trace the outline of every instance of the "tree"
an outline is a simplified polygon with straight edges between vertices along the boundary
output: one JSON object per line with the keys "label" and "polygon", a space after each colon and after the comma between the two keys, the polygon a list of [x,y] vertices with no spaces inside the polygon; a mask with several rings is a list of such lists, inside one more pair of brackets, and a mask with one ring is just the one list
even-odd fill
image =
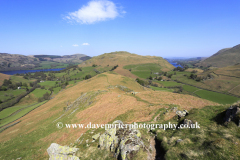
{"label": "tree", "polygon": [[53,87],[50,87],[49,89],[52,93],[53,91]]}
{"label": "tree", "polygon": [[50,99],[50,95],[47,91],[43,96],[43,97],[45,100],[49,100]]}
{"label": "tree", "polygon": [[159,76],[157,80],[159,81],[163,80],[162,79],[161,75],[160,78]]}
{"label": "tree", "polygon": [[3,86],[7,86],[11,84],[12,84],[11,80],[4,79]]}
{"label": "tree", "polygon": [[172,76],[172,74],[170,74],[169,73],[168,78],[171,78]]}
{"label": "tree", "polygon": [[67,80],[65,83],[66,87],[69,83]]}
{"label": "tree", "polygon": [[196,79],[197,77],[197,75],[196,75],[192,73],[191,72],[190,78],[192,79]]}

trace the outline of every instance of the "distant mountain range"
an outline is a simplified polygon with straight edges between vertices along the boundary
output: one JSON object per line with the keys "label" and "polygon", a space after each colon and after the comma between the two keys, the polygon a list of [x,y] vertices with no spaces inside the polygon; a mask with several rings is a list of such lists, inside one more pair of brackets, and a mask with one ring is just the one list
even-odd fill
{"label": "distant mountain range", "polygon": [[222,49],[210,57],[204,60],[197,64],[198,66],[209,67],[207,66],[218,67],[225,67],[234,65],[238,63],[240,63],[240,44],[230,48],[228,48]]}
{"label": "distant mountain range", "polygon": [[54,66],[55,68],[58,66],[62,66],[65,64],[79,64],[86,60],[90,59],[91,57],[88,56],[83,54],[78,54],[61,56],[53,55],[34,55],[28,56],[16,54],[0,53],[0,71],[15,70],[34,69],[44,66],[42,65],[43,63],[46,67],[46,64],[50,64],[47,66]]}

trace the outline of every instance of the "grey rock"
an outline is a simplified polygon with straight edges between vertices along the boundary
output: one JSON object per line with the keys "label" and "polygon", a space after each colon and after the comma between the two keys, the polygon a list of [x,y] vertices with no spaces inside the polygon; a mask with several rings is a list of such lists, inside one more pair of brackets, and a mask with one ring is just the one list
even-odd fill
{"label": "grey rock", "polygon": [[65,146],[62,146],[56,143],[52,143],[48,149],[47,150],[48,153],[50,157],[49,156],[49,160],[79,160],[79,158],[75,156],[75,153],[80,149],[76,148],[73,148]]}
{"label": "grey rock", "polygon": [[120,124],[114,126],[117,126],[106,130],[99,138],[99,145],[101,149],[105,149],[109,150],[114,153],[114,154],[116,158],[120,156],[122,160],[127,160],[127,154],[132,152],[134,151],[138,151],[143,143],[141,140],[141,134],[139,130],[131,128],[126,127],[123,123],[122,121],[118,120],[113,122],[113,126],[114,124]]}
{"label": "grey rock", "polygon": [[178,116],[178,118],[185,117],[187,114],[188,116],[188,111],[187,110],[179,111],[180,110],[176,111],[176,113]]}
{"label": "grey rock", "polygon": [[184,140],[181,139],[179,139],[175,142],[178,143],[179,143]]}
{"label": "grey rock", "polygon": [[[223,120],[225,125],[227,125],[230,121],[237,120],[235,121],[240,121],[240,108],[237,106],[230,106],[227,110],[225,116]],[[238,125],[239,127],[239,124]]]}

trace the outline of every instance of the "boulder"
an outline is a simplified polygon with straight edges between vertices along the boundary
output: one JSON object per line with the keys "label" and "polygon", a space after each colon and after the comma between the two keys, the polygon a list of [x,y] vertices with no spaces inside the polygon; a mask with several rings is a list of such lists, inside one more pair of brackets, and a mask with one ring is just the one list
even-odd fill
{"label": "boulder", "polygon": [[230,106],[226,111],[226,113],[224,119],[224,124],[226,125],[231,121],[235,121],[239,124],[237,124],[239,127],[240,123],[239,125],[240,121],[240,109],[238,105],[234,105],[236,106]]}
{"label": "boulder", "polygon": [[75,153],[80,149],[76,148],[73,148],[65,146],[62,146],[56,143],[52,143],[48,149],[47,150],[48,153],[50,157],[49,160],[62,160],[60,159],[69,160],[79,160],[79,158],[75,156]]}
{"label": "boulder", "polygon": [[188,115],[188,111],[187,110],[179,111],[180,110],[176,111],[176,115],[177,114],[179,119],[182,117],[184,117]]}
{"label": "boulder", "polygon": [[118,124],[120,125],[116,125],[112,128],[108,129],[101,135],[100,134],[99,143],[99,147],[102,149],[106,149],[114,153],[115,157],[117,158],[121,157],[122,160],[127,160],[127,154],[128,154],[134,151],[138,151],[143,144],[143,143],[141,140],[141,135],[140,131],[133,128],[130,128],[122,123],[122,121],[116,120],[118,121],[114,121],[113,124]]}

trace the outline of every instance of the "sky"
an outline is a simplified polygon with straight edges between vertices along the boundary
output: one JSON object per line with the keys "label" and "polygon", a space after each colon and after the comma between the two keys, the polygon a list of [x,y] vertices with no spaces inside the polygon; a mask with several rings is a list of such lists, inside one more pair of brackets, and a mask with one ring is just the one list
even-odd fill
{"label": "sky", "polygon": [[45,54],[50,55],[69,55],[79,53],[94,56],[116,51],[126,51],[141,55],[146,55],[166,57],[204,57],[211,56],[219,50],[225,48],[232,47],[239,44],[240,36],[240,22],[239,18],[240,14],[240,0],[138,0],[0,0],[0,53],[5,53],[29,55]]}

